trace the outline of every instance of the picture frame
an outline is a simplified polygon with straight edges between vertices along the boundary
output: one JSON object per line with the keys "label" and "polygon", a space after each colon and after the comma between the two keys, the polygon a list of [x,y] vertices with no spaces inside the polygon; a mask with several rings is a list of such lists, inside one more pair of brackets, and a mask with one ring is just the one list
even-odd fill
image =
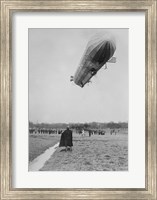
{"label": "picture frame", "polygon": [[[15,1],[9,0],[1,0],[1,69],[0,83],[1,85],[1,110],[0,114],[1,146],[1,199],[54,199],[144,199],[155,200],[157,197],[157,142],[156,105],[156,98],[157,90],[156,74],[157,66],[156,57],[157,49],[156,44],[157,20],[157,4],[156,0],[151,0],[145,1],[140,0],[134,1],[129,0],[113,1],[106,1],[102,0],[98,1],[52,1],[39,1],[37,0],[33,1],[19,0]],[[12,187],[12,129],[12,76],[13,72],[12,65],[12,58],[13,54],[12,49],[12,13],[19,12],[31,12],[44,11],[48,12],[53,11],[63,11],[67,12],[71,11],[78,12],[92,12],[96,11],[113,12],[139,12],[141,11],[145,13],[145,56],[146,70],[145,81],[146,91],[145,102],[146,120],[145,127],[146,145],[145,149],[146,161],[146,166],[145,175],[146,183],[144,189],[138,188],[93,188],[89,189],[85,188],[78,189],[76,188],[52,188],[54,189],[47,188],[31,189],[24,188],[18,189]]]}

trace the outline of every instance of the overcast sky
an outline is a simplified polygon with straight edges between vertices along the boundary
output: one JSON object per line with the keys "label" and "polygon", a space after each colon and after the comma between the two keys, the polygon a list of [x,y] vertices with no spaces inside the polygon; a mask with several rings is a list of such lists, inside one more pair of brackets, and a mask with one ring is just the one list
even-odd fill
{"label": "overcast sky", "polygon": [[[59,123],[82,122],[108,122],[112,121],[117,122],[128,121],[128,29],[29,29],[29,121],[36,122]],[[93,35],[100,32],[107,32],[113,34],[116,40],[116,51],[114,55],[117,59],[116,64],[108,63],[108,70],[101,68],[98,72],[96,76],[91,79],[92,83],[90,83],[81,88],[70,81],[70,76],[74,74],[79,65],[82,56],[88,42]]]}

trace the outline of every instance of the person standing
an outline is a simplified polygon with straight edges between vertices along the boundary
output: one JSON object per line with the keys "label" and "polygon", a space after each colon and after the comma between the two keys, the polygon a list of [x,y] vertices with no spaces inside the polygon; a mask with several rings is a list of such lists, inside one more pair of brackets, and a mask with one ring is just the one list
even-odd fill
{"label": "person standing", "polygon": [[83,128],[82,130],[82,136],[84,137],[85,136],[85,132]]}
{"label": "person standing", "polygon": [[71,152],[72,151],[73,141],[72,132],[69,127],[69,125],[66,130],[62,133],[60,141],[59,147],[65,147],[66,149],[65,150],[67,151],[69,147]]}
{"label": "person standing", "polygon": [[92,131],[90,130],[88,130],[89,134],[89,137],[91,137],[92,133]]}

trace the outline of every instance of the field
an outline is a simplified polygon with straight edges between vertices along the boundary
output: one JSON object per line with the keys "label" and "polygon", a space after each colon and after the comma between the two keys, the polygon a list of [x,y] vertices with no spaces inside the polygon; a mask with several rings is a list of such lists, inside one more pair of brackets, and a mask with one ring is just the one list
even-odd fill
{"label": "field", "polygon": [[58,142],[59,142],[60,138],[60,135],[48,136],[50,135],[30,135],[29,138],[29,162],[31,161],[44,152],[45,150],[54,145]]}
{"label": "field", "polygon": [[[105,135],[93,135],[90,137],[87,135],[83,136],[73,133],[73,148],[72,152],[68,151],[66,152],[64,148],[58,148],[51,157],[40,170],[43,171],[128,171],[128,134],[120,132],[116,135],[111,135],[108,133]],[[50,147],[57,143],[60,139],[60,135],[46,136],[37,136],[31,135],[30,138],[30,149],[29,147],[30,153],[30,161]]]}

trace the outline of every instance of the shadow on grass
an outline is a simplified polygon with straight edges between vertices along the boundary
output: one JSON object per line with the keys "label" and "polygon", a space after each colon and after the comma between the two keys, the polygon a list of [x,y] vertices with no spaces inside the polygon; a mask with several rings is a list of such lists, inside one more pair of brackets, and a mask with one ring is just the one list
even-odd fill
{"label": "shadow on grass", "polygon": [[58,152],[67,152],[67,151],[71,152],[73,151],[69,149],[65,150],[67,149],[62,149]]}

